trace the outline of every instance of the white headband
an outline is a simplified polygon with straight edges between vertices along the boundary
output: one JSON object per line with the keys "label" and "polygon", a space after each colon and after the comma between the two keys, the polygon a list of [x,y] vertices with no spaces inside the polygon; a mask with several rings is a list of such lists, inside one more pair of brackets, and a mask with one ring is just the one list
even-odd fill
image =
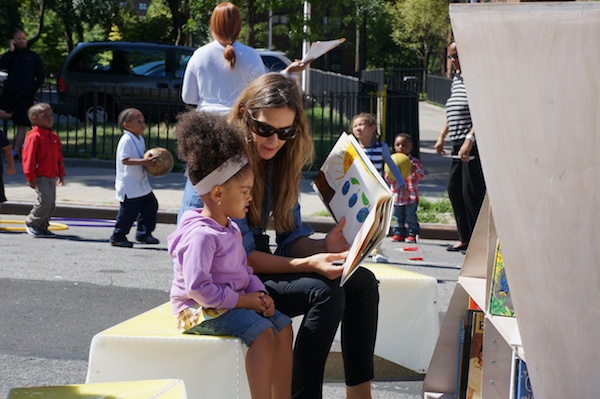
{"label": "white headband", "polygon": [[235,155],[220,165],[220,166],[205,177],[196,184],[194,186],[199,195],[204,195],[210,192],[215,186],[220,185],[226,182],[245,166],[248,162],[248,158],[244,155]]}

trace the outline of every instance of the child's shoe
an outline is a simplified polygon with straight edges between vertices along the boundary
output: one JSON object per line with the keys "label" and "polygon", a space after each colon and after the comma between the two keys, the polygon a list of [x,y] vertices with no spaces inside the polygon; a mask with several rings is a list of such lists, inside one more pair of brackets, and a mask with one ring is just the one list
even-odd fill
{"label": "child's shoe", "polygon": [[111,246],[127,248],[132,248],[134,244],[126,239],[125,239],[121,241],[113,241],[111,238],[110,242]]}
{"label": "child's shoe", "polygon": [[417,241],[415,236],[408,236],[407,238],[406,236],[405,242],[410,243],[416,243]]}
{"label": "child's shoe", "polygon": [[26,232],[30,235],[34,237],[40,237],[42,236],[42,232],[38,229],[36,227],[32,226],[26,224],[25,226]]}
{"label": "child's shoe", "polygon": [[159,244],[160,241],[151,235],[148,235],[144,236],[138,236],[136,237],[136,241],[147,244]]}
{"label": "child's shoe", "polygon": [[391,239],[391,241],[396,242],[404,242],[404,237],[398,234],[394,234]]}
{"label": "child's shoe", "polygon": [[389,263],[389,262],[386,256],[380,253],[379,253],[372,255],[372,260],[376,263]]}
{"label": "child's shoe", "polygon": [[46,228],[47,229],[40,230],[40,237],[56,237],[56,234],[50,231],[50,230]]}

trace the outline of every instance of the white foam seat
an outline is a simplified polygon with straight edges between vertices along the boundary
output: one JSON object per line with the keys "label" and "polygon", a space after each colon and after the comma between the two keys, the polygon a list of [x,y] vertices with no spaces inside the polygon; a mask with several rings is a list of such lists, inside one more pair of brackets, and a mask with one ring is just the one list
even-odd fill
{"label": "white foam seat", "polygon": [[178,378],[184,380],[189,399],[200,397],[207,398],[251,398],[246,378],[244,358],[246,347],[237,338],[200,335],[183,334],[177,331],[170,303],[166,303],[99,333],[94,336],[91,343],[88,370],[86,382],[91,383],[128,380],[163,378]]}
{"label": "white foam seat", "polygon": [[[380,282],[379,289],[380,295],[378,329],[375,351],[376,355],[419,373],[426,373],[440,332],[440,325],[437,307],[437,280],[433,277],[409,271],[387,264],[362,263],[361,265],[372,271]],[[336,347],[339,341],[339,330],[336,339]]]}
{"label": "white foam seat", "polygon": [[125,399],[187,399],[184,382],[176,379],[166,379],[162,380],[152,380],[102,383],[57,386],[15,388],[11,389],[7,399],[34,399],[38,398],[51,399],[67,399],[98,398]]}
{"label": "white foam seat", "polygon": [[[160,378],[178,378],[184,380],[189,398],[199,397],[200,391],[203,398],[250,398],[246,375],[244,359],[246,348],[237,338],[182,334],[175,329],[175,322],[169,302],[99,333],[91,341],[87,379],[87,383]],[[433,278],[388,265],[376,264],[363,264],[374,272],[380,283],[380,297],[378,331],[375,354],[409,369],[422,373],[426,373],[439,333],[439,319],[436,307],[437,295],[437,281]]]}

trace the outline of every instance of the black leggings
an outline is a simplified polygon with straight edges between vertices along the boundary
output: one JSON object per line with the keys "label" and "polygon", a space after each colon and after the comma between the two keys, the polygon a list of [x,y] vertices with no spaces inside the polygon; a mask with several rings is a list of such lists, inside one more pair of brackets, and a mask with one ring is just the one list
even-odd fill
{"label": "black leggings", "polygon": [[[462,243],[469,243],[482,204],[486,193],[486,188],[479,156],[477,146],[473,145],[470,155],[475,157],[468,162],[464,162],[459,159],[452,159],[447,189],[448,193],[453,209],[456,221],[459,239]],[[453,155],[457,155],[463,141],[453,142]]]}
{"label": "black leggings", "polygon": [[339,287],[340,279],[330,280],[315,273],[303,274],[262,274],[258,275],[265,284],[275,303],[276,308],[291,317],[305,315],[295,341],[292,388],[292,398],[321,399],[325,363],[339,323],[342,321],[341,335],[346,385],[353,386],[374,379],[373,357],[377,328],[379,296],[378,282],[372,272],[360,266],[343,287]]}

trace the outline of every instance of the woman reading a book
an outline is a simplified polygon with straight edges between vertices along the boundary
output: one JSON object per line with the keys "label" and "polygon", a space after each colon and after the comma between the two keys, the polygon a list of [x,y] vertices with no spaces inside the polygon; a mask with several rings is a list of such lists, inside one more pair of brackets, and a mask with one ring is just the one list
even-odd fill
{"label": "woman reading a book", "polygon": [[[294,80],[281,74],[269,73],[253,81],[238,98],[229,117],[230,121],[246,132],[249,145],[250,159],[255,178],[250,208],[246,219],[237,221],[242,232],[249,264],[264,283],[278,308],[290,317],[304,315],[295,343],[292,388],[292,398],[321,399],[324,367],[338,324],[342,321],[342,349],[348,398],[371,398],[371,381],[374,377],[373,361],[379,302],[378,283],[373,273],[360,267],[343,286],[339,286],[343,266],[332,263],[344,259],[349,246],[342,233],[343,220],[321,240],[310,238],[314,230],[301,223],[299,197],[302,168],[313,160],[314,148],[300,93]],[[269,237],[264,233],[268,226],[276,231],[277,245],[274,254],[270,254]]]}

